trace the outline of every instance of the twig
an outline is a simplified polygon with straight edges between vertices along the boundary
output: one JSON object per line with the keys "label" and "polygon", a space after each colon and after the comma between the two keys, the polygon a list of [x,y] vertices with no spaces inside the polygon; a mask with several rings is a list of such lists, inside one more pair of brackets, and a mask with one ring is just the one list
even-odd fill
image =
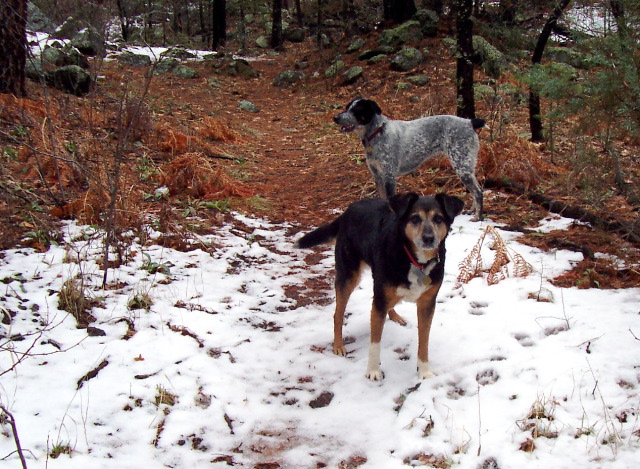
{"label": "twig", "polygon": [[0,409],[7,417],[13,433],[14,439],[16,445],[17,451],[21,461],[23,469],[27,469],[26,459],[25,459],[22,448],[20,442],[16,424],[13,415],[3,406],[5,405],[0,404]]}

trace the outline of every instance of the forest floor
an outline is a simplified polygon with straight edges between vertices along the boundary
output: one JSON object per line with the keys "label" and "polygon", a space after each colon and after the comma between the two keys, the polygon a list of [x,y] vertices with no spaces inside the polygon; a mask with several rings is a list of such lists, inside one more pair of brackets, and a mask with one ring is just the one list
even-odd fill
{"label": "forest floor", "polygon": [[[137,99],[145,97],[121,168],[121,222],[157,217],[176,232],[166,242],[176,248],[184,242],[186,221],[194,213],[210,221],[198,230],[214,229],[223,218],[218,205],[201,202],[223,199],[232,208],[276,222],[292,222],[292,234],[322,223],[357,199],[374,196],[374,187],[359,139],[354,134],[341,134],[332,119],[353,97],[362,96],[376,100],[388,117],[406,120],[434,114],[455,114],[455,60],[448,56],[440,38],[423,44],[431,52],[419,69],[406,74],[391,71],[387,63],[367,67],[364,76],[355,85],[340,85],[340,78],[325,79],[324,71],[335,57],[336,49],[319,53],[311,40],[301,45],[287,44],[286,51],[250,62],[261,76],[252,79],[225,75],[209,63],[192,63],[200,78],[187,80],[169,74],[153,77],[148,88],[144,69],[135,69],[110,59],[101,64],[96,92],[82,99],[29,83],[30,100],[13,101],[5,96],[1,107],[3,136],[6,162],[0,200],[1,249],[27,243],[43,248],[47,241],[41,233],[52,233],[56,217],[76,217],[87,223],[100,222],[99,211],[107,206],[104,188],[93,189],[92,180],[108,181],[102,169],[117,152],[118,116],[132,112]],[[612,176],[609,190],[578,191],[587,174],[608,172],[589,165],[609,163],[603,154],[580,166],[574,162],[578,139],[559,127],[554,146],[530,144],[524,137],[528,129],[526,104],[484,100],[477,103],[477,116],[486,119],[490,128],[480,132],[481,149],[478,173],[481,184],[488,178],[511,177],[531,189],[574,206],[581,206],[608,219],[638,224],[637,208],[615,189]],[[578,222],[568,230],[541,236],[533,230],[524,237],[529,244],[546,249],[569,249],[585,252],[585,260],[570,274],[556,280],[563,286],[618,288],[640,284],[640,250],[620,236]],[[526,233],[549,213],[525,197],[495,190],[485,190],[486,219]],[[417,173],[399,178],[398,191],[415,191],[426,194],[444,191],[460,196],[469,206],[470,198],[444,158],[424,164]],[[52,147],[69,159],[93,165],[94,176],[46,162]],[[273,79],[280,71],[299,68],[306,74],[302,82],[284,89],[273,86]],[[224,183],[219,191],[194,188],[199,177],[208,171],[214,171]],[[407,75],[429,75],[429,84],[401,91],[395,88]],[[633,142],[622,152],[628,174],[638,175]],[[237,108],[241,100],[250,100],[260,109],[254,113]],[[56,208],[49,193],[63,194],[69,204]],[[164,184],[171,189],[170,197],[153,196],[155,189]],[[360,64],[355,54],[342,56],[348,66]],[[478,70],[476,80],[481,83],[490,81]],[[20,138],[27,143],[21,147],[13,145]],[[507,83],[514,79],[507,75],[499,81]]]}

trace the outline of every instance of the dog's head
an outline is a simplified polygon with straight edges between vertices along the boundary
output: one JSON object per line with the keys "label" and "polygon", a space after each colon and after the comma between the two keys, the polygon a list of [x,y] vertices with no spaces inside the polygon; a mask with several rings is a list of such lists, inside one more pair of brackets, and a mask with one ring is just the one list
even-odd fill
{"label": "dog's head", "polygon": [[419,196],[415,193],[395,194],[389,200],[390,206],[397,216],[399,221],[399,227],[417,258],[425,260],[435,257],[441,245],[447,236],[451,225],[455,217],[462,212],[464,204],[462,200],[456,197],[443,194],[438,194],[434,196]]}
{"label": "dog's head", "polygon": [[347,105],[345,111],[342,112],[334,116],[334,121],[341,126],[340,131],[345,133],[354,131],[359,126],[367,126],[375,116],[382,113],[380,108],[375,101],[362,98],[356,98]]}

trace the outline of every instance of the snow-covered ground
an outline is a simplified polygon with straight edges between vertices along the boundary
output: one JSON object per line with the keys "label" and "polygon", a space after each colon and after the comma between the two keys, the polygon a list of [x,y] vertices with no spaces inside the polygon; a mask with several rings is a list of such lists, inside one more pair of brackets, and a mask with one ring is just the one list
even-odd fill
{"label": "snow-covered ground", "polygon": [[[491,287],[483,277],[457,286],[458,265],[469,253],[489,223],[472,223],[466,215],[457,218],[449,237],[446,273],[431,334],[430,357],[436,377],[419,383],[416,372],[417,339],[415,305],[405,303],[397,309],[410,323],[404,327],[388,322],[382,339],[382,383],[365,379],[372,281],[366,276],[349,303],[344,334],[352,339],[346,359],[331,353],[333,292],[327,289],[327,301],[296,301],[284,291],[304,292],[305,281],[323,278],[331,285],[333,260],[329,247],[320,262],[306,263],[307,252],[293,249],[292,228],[236,215],[247,228],[240,230],[228,225],[200,241],[203,248],[184,253],[157,246],[132,245],[128,264],[109,273],[109,289],[101,290],[100,240],[90,228],[67,224],[65,243],[41,254],[27,249],[5,251],[0,262],[3,312],[15,314],[11,324],[1,325],[0,372],[5,372],[26,352],[25,359],[0,377],[0,402],[13,415],[29,468],[280,467],[284,468],[353,467],[392,469],[429,462],[463,468],[601,468],[637,468],[640,445],[640,395],[640,290],[556,289],[548,281],[581,259],[581,254],[564,251],[545,253],[519,243],[515,234],[497,230],[512,251],[521,255],[536,269],[528,278],[508,278]],[[107,333],[103,336],[88,336],[86,329],[77,329],[75,319],[56,307],[63,282],[81,274],[89,293],[104,307],[93,307],[94,326]],[[13,435],[7,422],[2,421],[0,467],[19,467]],[[149,310],[128,308],[133,296],[147,294],[153,302]],[[566,220],[551,217],[540,226],[541,231],[567,226]],[[54,459],[49,456],[54,447],[72,450]],[[493,255],[486,242],[481,255],[490,264]]]}

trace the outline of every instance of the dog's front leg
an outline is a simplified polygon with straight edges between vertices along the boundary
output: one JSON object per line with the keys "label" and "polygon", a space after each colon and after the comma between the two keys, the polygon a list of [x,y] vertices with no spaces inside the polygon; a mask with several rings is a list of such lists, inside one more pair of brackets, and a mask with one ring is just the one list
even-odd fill
{"label": "dog's front leg", "polygon": [[366,376],[368,379],[376,381],[381,380],[384,376],[380,368],[380,345],[386,314],[385,312],[381,312],[374,306],[371,312],[371,331],[368,362]]}
{"label": "dog's front leg", "polygon": [[438,283],[430,288],[418,299],[417,304],[418,334],[418,358],[417,367],[419,379],[426,379],[434,376],[429,363],[428,356],[429,337],[432,322],[435,310],[436,299],[441,283]]}

